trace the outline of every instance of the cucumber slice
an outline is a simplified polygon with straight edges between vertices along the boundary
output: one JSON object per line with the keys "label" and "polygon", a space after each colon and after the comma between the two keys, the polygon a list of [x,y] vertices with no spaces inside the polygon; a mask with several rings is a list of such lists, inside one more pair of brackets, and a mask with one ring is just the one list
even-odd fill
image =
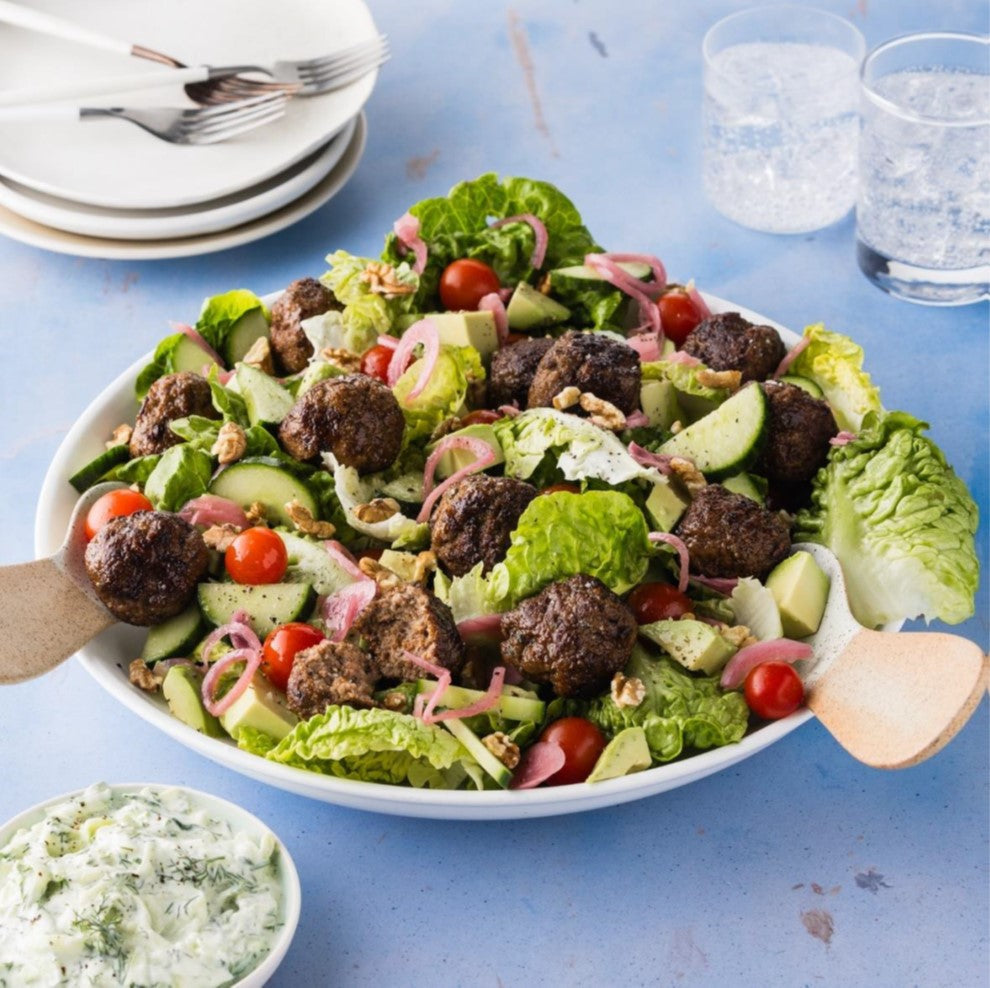
{"label": "cucumber slice", "polygon": [[253,345],[259,338],[268,336],[269,325],[263,309],[259,307],[246,312],[232,327],[225,342],[223,355],[229,366],[233,366],[242,360]]}
{"label": "cucumber slice", "polygon": [[237,365],[235,373],[239,392],[244,400],[248,417],[251,425],[275,426],[279,424],[294,404],[293,396],[273,378],[257,368],[242,363]]}
{"label": "cucumber slice", "polygon": [[763,490],[750,474],[744,472],[727,477],[720,482],[727,490],[744,495],[762,506],[765,502],[765,481]]}
{"label": "cucumber slice", "polygon": [[204,615],[212,624],[219,626],[228,622],[236,611],[243,610],[247,615],[249,624],[258,636],[263,638],[278,625],[306,619],[315,604],[316,595],[311,585],[299,583],[248,585],[229,583],[204,583],[199,585],[198,596],[199,605]]}
{"label": "cucumber slice", "polygon": [[288,568],[283,580],[289,583],[310,583],[318,595],[330,595],[356,581],[331,558],[322,544],[282,529],[276,529],[277,533],[285,544],[289,559]]}
{"label": "cucumber slice", "polygon": [[495,757],[484,745],[478,736],[460,720],[452,719],[441,722],[468,751],[471,755],[500,788],[506,789],[512,781],[512,772]]}
{"label": "cucumber slice", "polygon": [[223,737],[223,732],[219,720],[207,712],[203,704],[201,693],[202,679],[198,672],[186,666],[176,665],[169,670],[162,684],[162,693],[172,715],[185,724],[209,737]]}
{"label": "cucumber slice", "polygon": [[785,374],[778,379],[782,383],[788,383],[803,389],[815,398],[823,398],[824,394],[820,386],[813,380],[804,376]]}
{"label": "cucumber slice", "polygon": [[147,664],[151,665],[163,659],[189,656],[205,632],[206,625],[198,605],[193,601],[185,610],[162,623],[150,628],[140,656]]}
{"label": "cucumber slice", "polygon": [[81,494],[99,481],[108,471],[130,459],[129,448],[127,444],[119,444],[104,450],[69,478],[70,484]]}
{"label": "cucumber slice", "polygon": [[209,492],[229,499],[246,509],[253,503],[260,502],[265,508],[271,522],[291,526],[292,522],[285,509],[285,505],[294,499],[304,506],[315,518],[319,518],[319,507],[314,496],[306,484],[287,470],[275,459],[265,457],[245,458],[233,464],[221,472],[210,485]]}
{"label": "cucumber slice", "polygon": [[714,410],[675,435],[659,448],[659,455],[676,455],[690,459],[708,479],[716,480],[743,471],[758,455],[765,434],[767,419],[766,398],[758,384],[751,383],[734,394]]}
{"label": "cucumber slice", "polygon": [[[581,264],[552,270],[548,275],[551,287],[559,285],[568,280],[605,283],[605,280],[598,271],[587,265]],[[633,277],[642,280],[647,279],[651,273],[650,265],[642,262],[619,262],[617,266]]]}
{"label": "cucumber slice", "polygon": [[172,353],[172,364],[174,372],[190,372],[202,375],[205,368],[214,365],[219,366],[218,362],[201,347],[190,338],[184,335],[178,340]]}
{"label": "cucumber slice", "polygon": [[[494,708],[505,718],[513,721],[541,723],[545,714],[546,704],[540,700],[503,692]],[[484,697],[484,692],[463,687],[451,685],[446,689],[438,702],[440,706],[453,709],[469,706]],[[417,681],[418,692],[432,692],[436,687],[436,681],[421,679]]]}
{"label": "cucumber slice", "polygon": [[570,317],[570,310],[542,293],[526,282],[520,282],[515,288],[506,308],[506,315],[510,329],[521,330],[530,330],[562,323]]}

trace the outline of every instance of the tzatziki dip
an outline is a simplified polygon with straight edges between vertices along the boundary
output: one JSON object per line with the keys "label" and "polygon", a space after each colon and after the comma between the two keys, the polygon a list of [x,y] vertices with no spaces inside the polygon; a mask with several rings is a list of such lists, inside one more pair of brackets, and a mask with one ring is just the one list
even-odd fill
{"label": "tzatziki dip", "polygon": [[243,832],[196,802],[195,795],[179,789],[146,787],[123,791],[98,783],[65,800],[48,807],[43,818],[13,834],[0,851],[0,986],[188,986],[192,988],[232,985],[258,965],[271,948],[283,923],[277,840],[269,831]]}

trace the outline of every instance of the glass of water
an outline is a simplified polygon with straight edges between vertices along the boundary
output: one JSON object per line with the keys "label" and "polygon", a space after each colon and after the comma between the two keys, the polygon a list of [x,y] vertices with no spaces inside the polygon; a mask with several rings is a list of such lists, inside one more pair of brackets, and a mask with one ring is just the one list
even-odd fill
{"label": "glass of water", "polygon": [[870,53],[862,68],[862,126],[857,213],[857,253],[861,270],[875,283],[892,294],[917,302],[942,305],[965,304],[990,296],[990,38],[967,34],[931,33],[906,36],[886,42]]}
{"label": "glass of water", "polygon": [[775,233],[799,233],[820,229],[842,218],[855,204],[856,152],[859,124],[859,70],[866,48],[862,35],[850,22],[826,12],[790,5],[775,5],[742,11],[717,22],[704,37],[703,180],[706,196],[722,214],[748,228]]}

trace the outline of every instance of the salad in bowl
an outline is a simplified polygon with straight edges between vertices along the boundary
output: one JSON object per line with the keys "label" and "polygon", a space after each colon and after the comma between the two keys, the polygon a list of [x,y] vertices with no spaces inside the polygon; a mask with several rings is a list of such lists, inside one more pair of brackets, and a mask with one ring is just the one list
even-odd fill
{"label": "salad in bowl", "polygon": [[544,182],[486,175],[415,205],[394,224],[377,259],[334,252],[322,278],[300,278],[271,298],[238,288],[207,300],[195,326],[177,326],[133,376],[134,414],[108,427],[105,452],[78,466],[70,481],[79,492],[106,480],[120,485],[96,502],[88,520],[87,572],[102,601],[122,622],[150,629],[123,676],[208,752],[235,747],[239,768],[304,791],[313,775],[345,783],[525,800],[525,788],[623,786],[629,778],[744,746],[803,708],[802,674],[816,659],[807,640],[822,622],[829,580],[797,542],[822,542],[843,562],[855,615],[873,628],[921,615],[956,623],[971,615],[978,574],[973,542],[978,513],[965,487],[912,415],[884,409],[855,342],[817,323],[796,336],[669,278],[658,257],[602,250],[567,197]]}

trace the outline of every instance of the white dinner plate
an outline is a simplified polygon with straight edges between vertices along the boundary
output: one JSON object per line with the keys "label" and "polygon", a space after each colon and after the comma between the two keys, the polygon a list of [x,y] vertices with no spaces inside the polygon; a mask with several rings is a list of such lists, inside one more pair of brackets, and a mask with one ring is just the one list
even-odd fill
{"label": "white dinner plate", "polygon": [[336,165],[314,186],[300,197],[275,211],[232,228],[198,236],[144,241],[114,239],[70,233],[34,222],[0,205],[0,234],[33,246],[69,255],[119,260],[152,260],[200,255],[234,247],[251,242],[279,231],[299,221],[326,203],[344,186],[358,166],[366,144],[367,127],[363,113],[358,116],[352,137]]}
{"label": "white dinner plate", "polygon": [[[452,819],[512,819],[565,814],[618,804],[673,789],[724,769],[753,755],[791,732],[813,717],[807,709],[752,731],[739,742],[643,771],[608,781],[515,791],[451,791],[408,788],[325,776],[273,762],[238,749],[232,741],[207,738],[170,715],[161,697],[144,692],[129,683],[126,669],[134,655],[139,654],[145,630],[118,624],[94,639],[78,653],[84,668],[117,700],[151,724],[188,747],[225,766],[262,782],[319,800],[372,811],[409,816]],[[35,527],[35,551],[38,558],[50,556],[60,546],[77,496],[67,478],[104,449],[104,442],[119,423],[133,420],[137,410],[133,387],[135,377],[151,356],[145,355],[107,387],[83,413],[62,442],[47,473],[39,499]],[[800,339],[794,333],[753,312],[714,297],[704,296],[713,312],[735,310],[753,322],[775,326],[788,348]],[[189,318],[189,314],[176,313],[176,319]]]}
{"label": "white dinner plate", "polygon": [[355,120],[347,123],[341,131],[324,146],[286,171],[258,185],[234,194],[199,205],[158,210],[113,210],[65,200],[31,189],[12,180],[0,178],[0,205],[34,222],[60,230],[92,237],[133,240],[157,240],[196,236],[223,231],[267,215],[299,198],[320,182],[336,165],[347,149],[356,125]]}
{"label": "white dinner plate", "polygon": [[[0,174],[32,189],[75,202],[117,209],[175,208],[208,201],[248,188],[286,170],[322,146],[362,109],[378,76],[374,73],[337,92],[291,100],[284,118],[229,141],[209,146],[179,146],[166,143],[127,123],[108,119],[80,122],[5,122],[0,125]],[[195,0],[90,0],[83,6],[73,0],[37,0],[37,7],[115,37],[154,48],[190,64],[229,65],[315,57],[374,36],[378,32],[363,0],[335,0],[331,3],[315,3],[310,0],[212,0],[207,5]],[[91,49],[0,23],[0,89],[49,85],[70,75],[85,79],[162,70],[158,63]],[[192,105],[179,85],[88,101],[89,105]]]}

